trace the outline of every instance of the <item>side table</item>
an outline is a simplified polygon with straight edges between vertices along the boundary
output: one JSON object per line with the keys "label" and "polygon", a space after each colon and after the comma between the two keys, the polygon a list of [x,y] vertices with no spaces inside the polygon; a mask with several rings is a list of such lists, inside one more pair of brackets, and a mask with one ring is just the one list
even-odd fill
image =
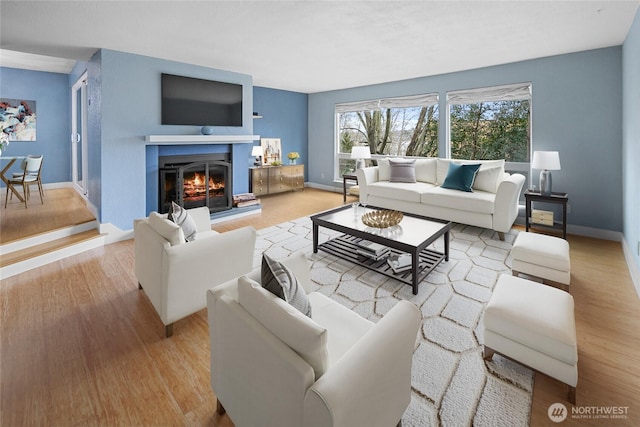
{"label": "side table", "polygon": [[[529,231],[529,228],[554,229],[558,230],[562,228],[562,237],[566,239],[567,210],[568,194],[560,192],[553,192],[549,195],[544,195],[538,192],[532,192],[527,189],[524,193],[526,204],[526,217],[525,219],[526,231]],[[532,202],[540,202],[560,204],[562,207],[562,221],[555,221],[553,226],[548,226],[540,224],[531,224],[532,208]]]}
{"label": "side table", "polygon": [[343,176],[343,202],[347,203],[346,202],[347,192],[347,187],[346,185],[348,180],[355,181],[357,185],[357,176],[353,174],[346,174],[344,175]]}

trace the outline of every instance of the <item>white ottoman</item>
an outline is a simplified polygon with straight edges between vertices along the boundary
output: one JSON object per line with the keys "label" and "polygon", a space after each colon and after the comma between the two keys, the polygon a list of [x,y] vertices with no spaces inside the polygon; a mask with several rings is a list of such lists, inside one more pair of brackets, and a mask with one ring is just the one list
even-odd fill
{"label": "white ottoman", "polygon": [[507,275],[501,275],[484,312],[484,359],[491,359],[495,351],[501,354],[561,381],[569,386],[568,401],[575,405],[575,390],[578,378],[577,363],[578,359],[573,297],[567,292],[524,279]]}
{"label": "white ottoman", "polygon": [[513,275],[517,276],[522,273],[542,279],[544,284],[555,285],[569,292],[570,278],[570,254],[568,242],[562,238],[546,235],[527,232],[519,232],[515,240],[511,252],[513,261],[512,266]]}

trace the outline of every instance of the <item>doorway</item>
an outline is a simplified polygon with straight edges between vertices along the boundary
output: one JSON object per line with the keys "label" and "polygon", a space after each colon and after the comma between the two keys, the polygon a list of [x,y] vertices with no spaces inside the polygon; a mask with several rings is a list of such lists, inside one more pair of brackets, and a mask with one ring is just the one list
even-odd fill
{"label": "doorway", "polygon": [[76,82],[72,87],[72,91],[71,95],[72,101],[72,131],[71,135],[72,155],[72,181],[75,189],[86,199],[88,198],[88,191],[87,182],[88,172],[87,149],[87,73],[85,72]]}

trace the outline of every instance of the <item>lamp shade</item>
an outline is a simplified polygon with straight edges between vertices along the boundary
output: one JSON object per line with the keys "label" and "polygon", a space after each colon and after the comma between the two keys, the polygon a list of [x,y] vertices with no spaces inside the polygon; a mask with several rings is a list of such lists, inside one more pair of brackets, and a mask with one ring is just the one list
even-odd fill
{"label": "lamp shade", "polygon": [[534,151],[533,159],[531,168],[535,169],[552,170],[560,170],[561,168],[559,157],[559,153],[556,151]]}
{"label": "lamp shade", "polygon": [[261,146],[253,146],[251,154],[251,156],[262,156],[263,154]]}
{"label": "lamp shade", "polygon": [[369,159],[371,158],[371,154],[369,146],[353,146],[351,152],[351,158],[354,159]]}

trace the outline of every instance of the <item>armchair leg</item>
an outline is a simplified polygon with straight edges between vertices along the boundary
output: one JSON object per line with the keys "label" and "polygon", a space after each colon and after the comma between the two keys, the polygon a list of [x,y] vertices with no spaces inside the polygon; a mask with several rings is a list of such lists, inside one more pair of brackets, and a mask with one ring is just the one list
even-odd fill
{"label": "armchair leg", "polygon": [[500,241],[504,241],[505,240],[505,236],[504,232],[498,232],[498,236]]}
{"label": "armchair leg", "polygon": [[165,334],[167,338],[171,337],[173,334],[173,322],[172,324],[166,325],[165,328]]}
{"label": "armchair leg", "polygon": [[224,415],[226,412],[225,408],[224,408],[219,399],[215,399],[217,400],[217,409],[216,409],[218,414],[220,415]]}
{"label": "armchair leg", "polygon": [[138,282],[138,289],[141,290],[143,289],[142,285]]}
{"label": "armchair leg", "polygon": [[576,405],[576,387],[568,386],[568,392],[567,399],[571,404]]}
{"label": "armchair leg", "polygon": [[400,420],[397,425],[397,427],[402,427],[402,420]]}
{"label": "armchair leg", "polygon": [[494,350],[489,347],[485,345],[484,346],[483,355],[483,359],[488,361],[492,359],[495,352],[495,350]]}

